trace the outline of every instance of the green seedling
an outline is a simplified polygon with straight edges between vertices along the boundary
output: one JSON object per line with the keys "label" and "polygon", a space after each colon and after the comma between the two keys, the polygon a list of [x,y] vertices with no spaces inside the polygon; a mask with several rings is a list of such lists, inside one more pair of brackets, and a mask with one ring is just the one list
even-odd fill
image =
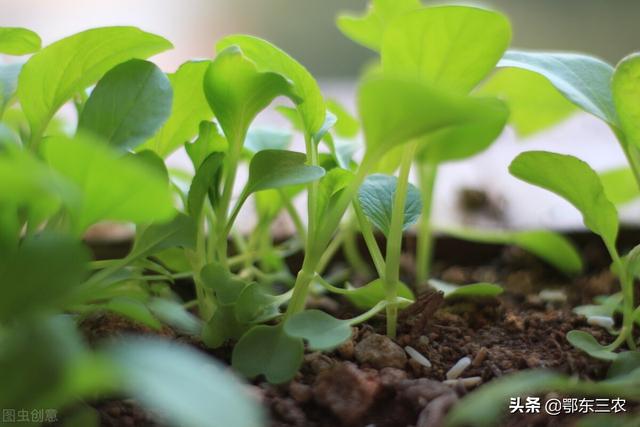
{"label": "green seedling", "polygon": [[553,192],[567,200],[581,212],[585,226],[601,237],[611,257],[620,281],[622,293],[622,304],[623,322],[615,340],[607,346],[602,346],[588,333],[580,331],[570,331],[567,337],[572,344],[595,357],[610,360],[616,359],[617,354],[612,352],[625,342],[630,350],[637,349],[633,334],[634,324],[640,309],[634,306],[634,276],[637,269],[638,250],[634,249],[627,257],[622,258],[615,246],[619,228],[618,212],[612,202],[607,199],[602,185],[597,173],[585,163],[575,157],[547,152],[533,152],[521,153],[510,165],[510,172],[519,179]]}
{"label": "green seedling", "polygon": [[[343,16],[337,22],[343,32],[354,40],[380,53],[380,67],[384,73],[409,77],[459,93],[469,93],[493,70],[508,46],[511,38],[511,29],[508,19],[500,13],[473,7],[453,6],[420,7],[419,2],[391,2],[380,1],[373,2],[369,14],[360,19]],[[438,168],[442,163],[468,158],[486,149],[501,133],[508,116],[507,109],[497,100],[495,106],[483,117],[424,136],[412,157],[416,164],[418,176],[418,183],[424,207],[419,226],[416,260],[418,285],[424,288],[429,275],[432,252],[432,236],[431,209]],[[385,161],[385,169],[396,170],[402,155],[398,152]]]}

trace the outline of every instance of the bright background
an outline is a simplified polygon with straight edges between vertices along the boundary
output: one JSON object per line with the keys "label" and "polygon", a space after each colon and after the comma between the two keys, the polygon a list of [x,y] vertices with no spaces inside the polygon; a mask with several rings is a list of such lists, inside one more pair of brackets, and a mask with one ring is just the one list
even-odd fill
{"label": "bright background", "polygon": [[[215,40],[224,35],[240,32],[252,34],[268,39],[285,50],[309,68],[318,77],[325,92],[341,100],[353,109],[355,79],[362,66],[373,57],[372,53],[344,38],[334,25],[335,16],[341,11],[362,12],[368,1],[361,0],[13,0],[0,0],[0,26],[25,26],[39,33],[46,44],[86,28],[108,25],[134,25],[166,37],[174,43],[175,49],[154,59],[165,71],[174,71],[181,62],[191,58],[212,56]],[[581,226],[580,216],[567,203],[552,195],[517,181],[507,174],[507,165],[520,150],[544,149],[577,155],[599,170],[623,164],[624,159],[608,128],[602,123],[588,115],[576,115],[560,126],[520,142],[509,128],[491,149],[469,161],[443,166],[436,192],[435,216],[437,223],[448,224],[464,222],[496,224],[495,217],[463,216],[457,208],[460,190],[464,188],[482,190],[504,210],[504,216],[498,225],[521,228],[543,227],[574,228]],[[488,6],[503,11],[510,17],[514,30],[514,47],[551,50],[576,50],[599,56],[612,64],[628,53],[640,49],[640,0],[488,0],[481,2],[465,2]],[[640,203],[623,208],[623,219],[637,222],[640,217]],[[182,163],[178,155],[173,162]]]}

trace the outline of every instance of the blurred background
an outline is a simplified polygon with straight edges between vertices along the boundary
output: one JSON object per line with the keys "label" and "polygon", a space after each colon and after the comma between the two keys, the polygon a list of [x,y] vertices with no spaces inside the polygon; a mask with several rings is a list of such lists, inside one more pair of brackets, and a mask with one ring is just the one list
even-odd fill
{"label": "blurred background", "polygon": [[[368,0],[54,0],[0,0],[0,26],[25,26],[40,33],[45,45],[65,36],[92,27],[110,25],[133,25],[164,36],[174,43],[175,49],[154,58],[165,71],[174,71],[179,64],[190,58],[212,57],[214,42],[222,36],[234,33],[248,33],[268,39],[285,50],[309,68],[319,80],[327,95],[340,99],[353,111],[356,78],[360,69],[375,57],[373,53],[343,37],[334,24],[337,14],[344,11],[362,14]],[[624,164],[624,158],[607,126],[590,116],[579,114],[555,128],[521,141],[509,130],[487,151],[469,161],[445,165],[441,172],[436,192],[436,222],[448,225],[463,223],[489,223],[503,227],[522,228],[546,227],[565,228],[581,228],[581,219],[575,210],[555,196],[522,183],[509,176],[506,166],[520,150],[545,149],[577,155],[599,170]],[[598,56],[613,64],[627,54],[640,49],[640,0],[485,0],[463,3],[481,5],[502,11],[511,18],[514,33],[513,46],[519,48],[580,51]],[[470,216],[459,209],[462,194],[480,192],[486,203],[495,207]],[[623,208],[623,219],[636,223],[640,217],[640,203]],[[179,155],[174,162],[180,163]]]}

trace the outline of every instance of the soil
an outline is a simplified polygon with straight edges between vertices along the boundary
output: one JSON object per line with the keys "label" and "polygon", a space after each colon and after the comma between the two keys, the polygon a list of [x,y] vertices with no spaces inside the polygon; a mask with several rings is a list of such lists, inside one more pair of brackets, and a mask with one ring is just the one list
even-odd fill
{"label": "soil", "polygon": [[[257,379],[253,384],[271,414],[271,427],[399,426],[438,427],[450,407],[480,384],[519,370],[543,367],[586,379],[601,380],[606,373],[607,365],[573,348],[565,338],[566,332],[576,329],[588,331],[603,343],[610,339],[604,329],[588,326],[585,318],[570,311],[574,306],[592,302],[594,296],[617,292],[617,279],[609,272],[606,254],[597,240],[588,235],[573,235],[582,250],[588,270],[580,277],[568,278],[534,257],[516,248],[461,242],[454,239],[438,239],[433,276],[452,283],[493,282],[504,285],[506,292],[497,298],[445,302],[439,293],[431,292],[421,295],[417,302],[401,313],[397,340],[393,341],[384,336],[384,318],[376,318],[354,329],[352,339],[331,353],[307,353],[301,370],[291,383],[275,386]],[[128,399],[95,402],[103,426],[158,426],[163,425]],[[154,333],[148,329],[112,315],[102,314],[84,320],[81,327],[91,344],[124,333]],[[575,426],[578,417],[515,414],[502,420],[501,426]],[[229,362],[231,346],[209,352],[199,343],[165,328],[160,334],[168,338],[188,342],[225,363]],[[345,300],[337,299],[319,303],[337,317],[350,317],[356,312]],[[447,372],[465,356],[472,362],[459,376],[468,381],[447,381]],[[539,294],[541,290],[561,290],[567,299],[557,302],[544,301]],[[432,365],[427,368],[406,354],[405,346],[410,346],[429,360]],[[408,256],[404,261],[405,283],[412,283],[413,261]],[[634,233],[622,234],[621,245],[639,240]],[[412,253],[413,241],[405,244],[408,253]]]}

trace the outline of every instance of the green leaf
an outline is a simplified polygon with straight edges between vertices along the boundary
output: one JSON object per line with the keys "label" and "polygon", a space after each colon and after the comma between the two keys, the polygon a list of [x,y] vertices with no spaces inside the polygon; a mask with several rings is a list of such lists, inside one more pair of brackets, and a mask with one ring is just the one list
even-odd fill
{"label": "green leaf", "polygon": [[209,426],[216,427],[236,426],[241,427],[258,427],[264,425],[264,413],[258,401],[253,399],[242,384],[225,368],[212,359],[188,347],[150,338],[140,339],[131,338],[112,345],[106,353],[119,368],[121,380],[125,390],[149,408],[160,410],[173,424],[191,427]]}
{"label": "green leaf", "polygon": [[336,23],[341,32],[346,36],[356,42],[377,52],[381,48],[385,31],[391,22],[397,17],[409,11],[418,9],[422,6],[420,0],[371,0],[368,10],[363,16],[355,16],[348,14],[343,14],[339,15]]}
{"label": "green leaf", "polygon": [[541,392],[550,391],[565,385],[568,381],[565,376],[549,371],[539,369],[519,372],[498,378],[483,386],[478,390],[465,396],[462,400],[458,402],[447,416],[445,424],[448,427],[472,425],[476,427],[492,427],[498,425],[500,417],[506,409],[510,398],[525,395],[535,395]]}
{"label": "green leaf", "polygon": [[425,8],[404,14],[393,21],[385,30],[381,51],[381,58],[384,72],[411,77],[439,86],[443,86],[460,92],[467,93],[486,77],[498,62],[510,43],[511,37],[511,27],[507,17],[498,12],[467,6],[439,6]]}
{"label": "green leaf", "polygon": [[232,276],[229,270],[221,264],[217,262],[213,262],[204,266],[200,273],[201,279],[206,286],[214,291],[217,299],[217,303],[223,306],[227,306],[235,304],[244,288],[249,285],[243,281]]}
{"label": "green leaf", "polygon": [[627,142],[640,148],[640,53],[635,53],[626,57],[618,63],[612,78],[611,86],[613,100],[622,131],[624,132]]}
{"label": "green leaf", "polygon": [[188,195],[187,204],[187,211],[197,222],[201,214],[206,197],[210,194],[210,199],[212,203],[216,201],[217,197],[219,180],[225,154],[216,152],[209,155],[198,168],[191,184]]}
{"label": "green leaf", "polygon": [[342,190],[346,188],[354,176],[353,173],[343,169],[335,168],[326,173],[320,181],[317,194],[317,217],[322,218],[332,207],[336,201]]}
{"label": "green leaf", "polygon": [[343,320],[337,319],[322,311],[318,310],[306,310],[293,316],[285,322],[284,330],[289,336],[307,340],[309,349],[323,351],[332,349],[338,346],[349,338],[352,333],[351,326],[348,320]]}
{"label": "green leaf", "polygon": [[0,282],[4,284],[0,288],[0,322],[4,323],[14,318],[21,317],[50,308],[60,308],[73,290],[80,284],[87,274],[89,255],[85,247],[79,242],[67,236],[46,232],[37,235],[25,237],[17,248],[9,251],[3,251],[3,255],[0,259]]}
{"label": "green leaf", "polygon": [[617,358],[618,354],[609,350],[604,346],[603,346],[590,334],[584,331],[572,330],[567,333],[566,338],[573,346],[582,351],[597,359],[613,361]]}
{"label": "green leaf", "polygon": [[504,289],[500,285],[489,283],[477,283],[465,285],[455,285],[434,279],[429,280],[429,285],[436,290],[443,292],[446,299],[463,298],[494,297],[503,293]]}
{"label": "green leaf", "polygon": [[620,205],[625,204],[635,199],[640,195],[640,191],[636,180],[632,170],[628,167],[621,167],[608,170],[600,173],[599,175],[606,195],[609,200],[616,205]]}
{"label": "green leaf", "polygon": [[22,107],[28,119],[33,135],[40,135],[57,110],[76,93],[82,91],[102,77],[105,73],[116,65],[133,58],[145,58],[173,47],[168,41],[158,36],[145,32],[133,27],[105,27],[84,31],[55,42],[31,57],[24,66],[19,78],[18,95]]}
{"label": "green leaf", "polygon": [[264,150],[255,154],[251,161],[249,168],[249,175],[245,191],[247,195],[261,190],[281,188],[283,187],[307,183],[320,179],[325,173],[323,168],[316,166],[310,166],[305,164],[307,159],[306,155],[302,153],[283,150]]}
{"label": "green leaf", "polygon": [[206,345],[211,348],[219,348],[229,340],[237,340],[247,331],[248,325],[241,323],[236,319],[234,306],[218,306],[210,319],[203,326],[201,338]]}
{"label": "green leaf", "polygon": [[226,153],[228,150],[228,144],[226,140],[219,130],[215,123],[207,121],[200,122],[198,137],[193,143],[187,143],[184,145],[187,153],[192,162],[192,163],[196,172],[205,159],[212,153]]}
{"label": "green leaf", "polygon": [[175,215],[171,192],[166,180],[156,169],[151,167],[145,162],[133,157],[122,157],[112,148],[105,145],[100,141],[83,136],[72,139],[64,137],[52,137],[47,139],[44,148],[44,156],[52,168],[77,185],[77,195],[67,200],[70,213],[74,221],[74,230],[79,233],[94,223],[104,220],[141,222],[167,221]]}
{"label": "green leaf", "polygon": [[131,252],[127,255],[127,259],[131,261],[170,248],[178,247],[191,248],[195,247],[196,226],[191,217],[183,214],[178,214],[169,223],[154,224],[144,228],[138,233]]}
{"label": "green leaf", "polygon": [[162,328],[162,324],[160,322],[143,302],[130,297],[117,297],[112,299],[101,307],[107,310],[119,314],[134,321],[138,322],[153,329],[158,330]]}
{"label": "green leaf", "polygon": [[34,32],[25,28],[13,27],[2,27],[0,30],[0,53],[11,55],[23,55],[35,52],[39,50],[41,46],[41,38]]}
{"label": "green leaf", "polygon": [[[397,184],[397,177],[380,174],[374,174],[367,177],[360,188],[358,194],[358,200],[366,217],[386,236],[388,236],[391,220]],[[419,191],[413,184],[409,184],[404,209],[403,230],[407,229],[416,222],[419,217],[422,210],[422,202]]]}
{"label": "green leaf", "polygon": [[204,89],[207,100],[220,124],[228,141],[237,151],[243,143],[250,125],[257,114],[265,108],[278,96],[285,96],[296,99],[292,91],[292,84],[283,76],[274,72],[261,72],[256,64],[249,59],[239,47],[233,46],[220,52],[208,68],[204,78]]}
{"label": "green leaf", "polygon": [[255,63],[258,69],[262,71],[276,73],[284,77],[291,82],[294,96],[290,98],[296,103],[304,124],[307,134],[312,135],[316,134],[324,124],[326,111],[326,105],[316,81],[309,71],[286,53],[265,40],[247,35],[233,35],[222,38],[216,46],[218,53],[230,46],[238,46],[246,56]]}
{"label": "green leaf", "polygon": [[476,93],[483,95],[493,95],[505,101],[509,108],[509,122],[520,137],[528,136],[557,124],[564,120],[576,111],[576,107],[563,96],[546,78],[539,74],[525,69],[517,68],[504,68],[498,70]]}
{"label": "green leaf", "polygon": [[260,325],[252,328],[243,335],[234,348],[232,356],[232,367],[250,379],[260,375],[264,375],[267,381],[274,384],[284,383],[292,379],[302,364],[304,348],[303,341],[298,338],[292,338],[284,332],[281,325],[275,326]]}
{"label": "green leaf", "polygon": [[358,92],[358,108],[365,137],[367,154],[377,160],[389,150],[408,141],[445,128],[467,124],[486,116],[487,109],[495,108],[495,98],[476,98],[448,93],[423,83],[387,77],[374,77],[365,80],[360,86]]}
{"label": "green leaf", "polygon": [[626,351],[618,354],[616,358],[610,366],[607,372],[607,378],[612,379],[618,377],[622,377],[630,374],[637,369],[640,368],[640,352],[636,351]]}
{"label": "green leaf", "polygon": [[522,231],[461,229],[444,229],[438,230],[458,238],[475,242],[517,246],[535,255],[566,274],[571,275],[580,273],[584,267],[580,254],[574,245],[566,238],[560,234],[544,230]]}
{"label": "green leaf", "polygon": [[173,99],[171,113],[168,119],[154,137],[145,143],[142,147],[153,150],[161,157],[165,158],[195,136],[198,132],[201,121],[210,120],[213,114],[205,97],[203,89],[204,76],[210,64],[211,60],[187,61],[179,67],[177,71],[167,75],[173,90]]}
{"label": "green leaf", "polygon": [[280,315],[279,306],[286,302],[281,298],[267,292],[257,283],[252,283],[242,289],[235,304],[235,315],[238,322],[246,324],[254,324],[263,323],[273,319]]}
{"label": "green leaf", "polygon": [[14,98],[16,92],[19,74],[22,68],[22,64],[0,64],[0,117],[2,117],[5,109],[10,105]]}
{"label": "green leaf", "polygon": [[425,136],[420,139],[421,148],[418,154],[419,161],[427,161],[439,163],[464,159],[480,153],[486,149],[500,136],[509,117],[509,110],[504,102],[493,98],[487,98],[484,109],[462,124],[434,132]]}
{"label": "green leaf", "polygon": [[[382,279],[377,279],[361,287],[348,289],[344,294],[345,297],[358,308],[364,310],[372,308],[386,297],[386,285]],[[415,300],[413,293],[406,284],[401,282],[397,284],[398,297],[404,298],[411,301]]]}
{"label": "green leaf", "polygon": [[244,145],[245,149],[252,155],[260,151],[271,149],[272,150],[285,150],[291,143],[293,136],[290,132],[281,129],[265,128],[251,128],[248,133]]}
{"label": "green leaf", "polygon": [[582,109],[600,118],[613,126],[617,126],[618,121],[611,94],[611,81],[613,74],[613,68],[608,64],[596,58],[580,54],[566,53],[528,52],[514,50],[507,52],[499,63],[498,67],[515,67],[533,71],[545,77],[570,101]]}
{"label": "green leaf", "polygon": [[200,334],[202,329],[202,322],[188,311],[183,305],[178,302],[163,298],[154,298],[148,304],[149,308],[154,315],[163,322],[170,325],[175,329],[184,334],[195,336]]}
{"label": "green leaf", "polygon": [[327,107],[330,112],[335,115],[337,120],[333,128],[334,131],[337,136],[350,139],[355,138],[358,134],[360,129],[360,125],[357,119],[342,105],[337,101],[330,98],[327,102]]}
{"label": "green leaf", "polygon": [[116,66],[105,74],[95,87],[85,104],[79,119],[78,132],[87,131],[103,138],[108,143],[124,150],[133,149],[155,134],[170,115],[172,99],[172,88],[165,74],[151,62],[138,59],[133,59]]}
{"label": "green leaf", "polygon": [[511,174],[524,181],[543,188],[555,193],[568,201],[581,212],[586,226],[595,233],[601,236],[608,246],[614,247],[618,231],[618,215],[615,206],[607,199],[602,185],[596,172],[586,163],[572,156],[540,151],[529,151],[521,154],[514,159],[509,168]]}

